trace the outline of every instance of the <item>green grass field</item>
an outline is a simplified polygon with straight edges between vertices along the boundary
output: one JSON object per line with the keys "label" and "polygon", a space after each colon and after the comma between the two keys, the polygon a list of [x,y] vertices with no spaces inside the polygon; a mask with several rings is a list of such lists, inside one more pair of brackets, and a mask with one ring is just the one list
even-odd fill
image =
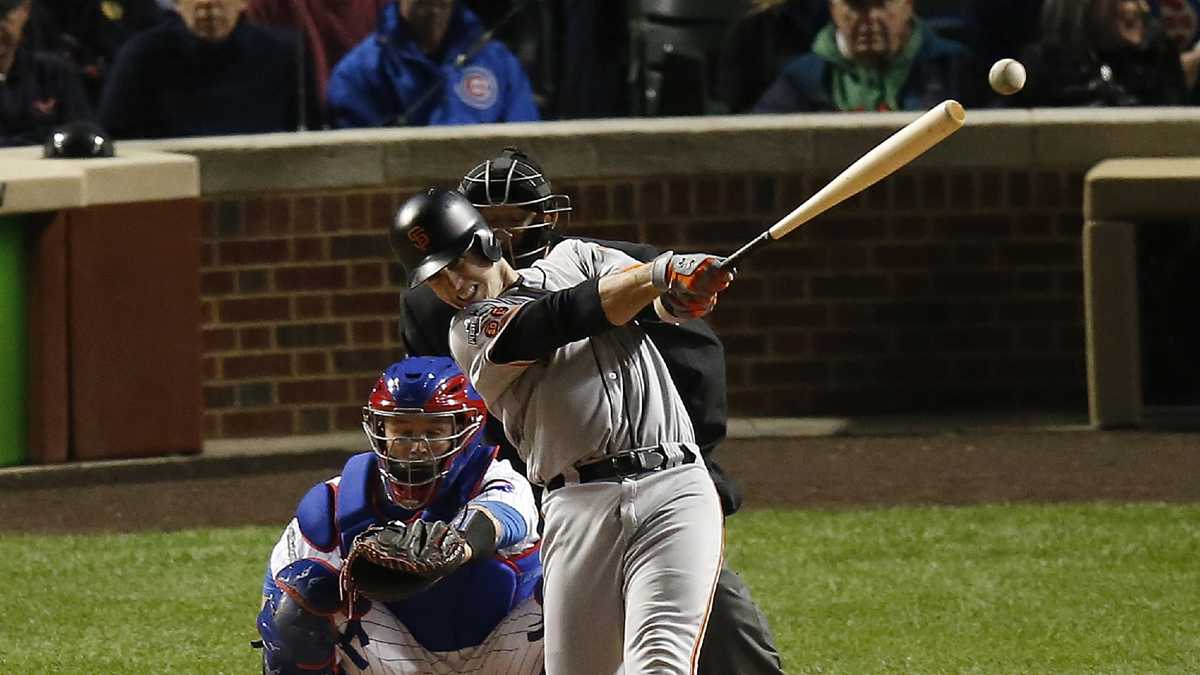
{"label": "green grass field", "polygon": [[[772,622],[788,673],[1200,673],[1200,506],[1086,505],[1082,506],[1002,506],[841,511],[765,511],[741,513],[729,522],[728,549],[732,567],[743,574]],[[279,530],[262,527],[133,535],[72,537],[0,536],[0,574],[7,590],[0,598],[0,673],[257,673],[257,656],[249,647],[265,558]]]}

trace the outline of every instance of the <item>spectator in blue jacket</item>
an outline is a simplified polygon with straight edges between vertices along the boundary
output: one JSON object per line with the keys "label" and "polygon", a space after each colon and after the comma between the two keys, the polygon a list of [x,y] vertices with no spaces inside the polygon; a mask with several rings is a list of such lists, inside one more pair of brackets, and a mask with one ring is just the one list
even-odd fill
{"label": "spectator in blue jacket", "polygon": [[971,85],[972,61],[970,52],[961,44],[938,36],[914,14],[913,0],[829,0],[832,21],[817,34],[810,52],[791,61],[755,105],[754,112],[779,113],[825,111],[881,111],[926,109],[947,98],[957,98],[966,103],[973,103],[978,88]]}
{"label": "spectator in blue jacket", "polygon": [[539,115],[529,81],[515,56],[504,45],[484,39],[484,30],[477,16],[454,0],[399,0],[384,10],[378,32],[358,45],[334,68],[326,95],[334,122],[337,127],[412,126],[462,124],[539,120]]}

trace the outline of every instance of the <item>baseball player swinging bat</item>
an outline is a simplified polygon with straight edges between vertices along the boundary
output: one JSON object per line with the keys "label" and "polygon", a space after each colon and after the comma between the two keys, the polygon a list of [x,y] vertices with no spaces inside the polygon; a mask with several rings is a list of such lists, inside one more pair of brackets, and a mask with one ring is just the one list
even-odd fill
{"label": "baseball player swinging bat", "polygon": [[733,267],[741,258],[770,241],[780,239],[813,218],[871,186],[907,164],[962,127],[966,116],[961,104],[953,100],[947,100],[933,108],[911,123],[901,129],[867,153],[842,172],[823,188],[760,235],[743,246],[723,261],[721,267]]}

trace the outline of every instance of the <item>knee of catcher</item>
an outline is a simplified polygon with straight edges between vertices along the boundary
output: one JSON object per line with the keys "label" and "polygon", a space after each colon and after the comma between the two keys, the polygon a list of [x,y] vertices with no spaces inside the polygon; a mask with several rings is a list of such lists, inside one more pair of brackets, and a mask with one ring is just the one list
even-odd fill
{"label": "knee of catcher", "polygon": [[301,560],[288,565],[275,576],[275,591],[268,591],[257,621],[258,630],[262,639],[265,672],[274,673],[330,674],[335,672],[338,635],[334,615],[339,606],[338,578],[335,572],[315,561]]}

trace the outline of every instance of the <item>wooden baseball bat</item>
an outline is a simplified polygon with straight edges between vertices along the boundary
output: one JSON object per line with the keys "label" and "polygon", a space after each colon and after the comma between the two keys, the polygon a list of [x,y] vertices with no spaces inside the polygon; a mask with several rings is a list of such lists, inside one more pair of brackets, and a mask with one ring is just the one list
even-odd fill
{"label": "wooden baseball bat", "polygon": [[852,164],[801,205],[731,255],[722,263],[722,267],[731,267],[740,259],[768,242],[782,238],[806,222],[873,185],[910,162],[959,129],[964,123],[966,115],[961,103],[947,99],[895,133]]}

